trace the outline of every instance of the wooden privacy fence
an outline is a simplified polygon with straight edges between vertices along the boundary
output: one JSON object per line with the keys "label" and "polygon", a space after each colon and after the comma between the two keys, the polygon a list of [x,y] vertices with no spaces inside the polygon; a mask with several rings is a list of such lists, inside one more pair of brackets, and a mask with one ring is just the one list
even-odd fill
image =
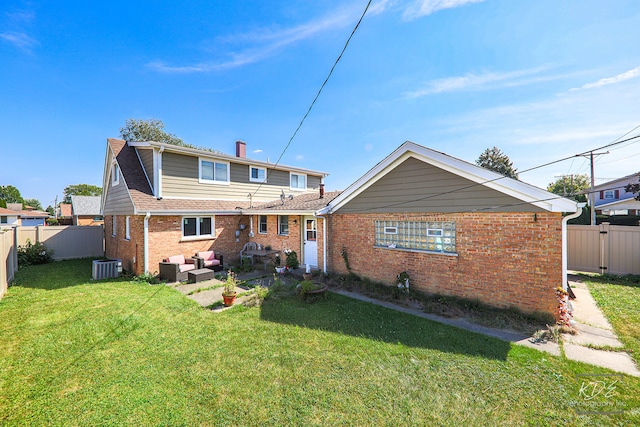
{"label": "wooden privacy fence", "polygon": [[600,226],[580,225],[568,225],[567,229],[568,247],[568,269],[589,272],[606,273],[619,275],[634,274],[640,274],[640,227],[632,226],[613,226],[603,222]]}
{"label": "wooden privacy fence", "polygon": [[8,228],[6,229],[0,229],[0,299],[4,295],[8,288],[9,283],[13,280],[18,267],[17,254],[17,234],[15,228]]}
{"label": "wooden privacy fence", "polygon": [[18,227],[18,245],[25,245],[29,239],[32,243],[41,242],[47,247],[54,250],[53,259],[58,260],[92,257],[100,257],[104,256],[104,235],[103,226],[48,226],[26,227]]}

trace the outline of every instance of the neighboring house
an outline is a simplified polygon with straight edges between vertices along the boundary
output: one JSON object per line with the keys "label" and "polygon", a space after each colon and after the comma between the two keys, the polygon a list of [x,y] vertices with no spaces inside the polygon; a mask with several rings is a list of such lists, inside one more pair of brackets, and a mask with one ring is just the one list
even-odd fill
{"label": "neighboring house", "polygon": [[18,217],[18,226],[33,226],[46,225],[46,219],[49,218],[49,213],[35,210],[30,210],[22,209],[22,203],[7,203],[7,209],[11,210],[17,213]]}
{"label": "neighboring house", "polygon": [[102,214],[101,213],[101,196],[80,196],[74,195],[71,196],[72,216],[73,219],[72,224],[77,226],[100,225],[104,223]]}
{"label": "neighboring house", "polygon": [[59,225],[73,225],[72,209],[72,205],[65,203],[60,203],[56,209],[56,218]]}
{"label": "neighboring house", "polygon": [[20,222],[19,213],[15,211],[0,207],[0,228],[5,227],[15,227],[19,226]]}
{"label": "neighboring house", "polygon": [[640,214],[640,201],[634,199],[634,194],[625,191],[625,187],[629,184],[638,183],[640,172],[601,184],[594,187],[595,208],[597,214],[612,215],[636,215]]}
{"label": "neighboring house", "polygon": [[[225,264],[236,261],[244,244],[252,240],[264,241],[275,249],[289,248],[298,252],[301,261],[322,268],[322,244],[315,249],[305,250],[304,236],[314,234],[301,232],[307,227],[323,230],[322,219],[313,218],[314,209],[329,202],[320,193],[326,173],[299,168],[278,165],[246,158],[246,146],[244,142],[236,142],[236,156],[154,142],[128,142],[108,138],[103,179],[102,210],[105,222],[105,251],[107,257],[122,259],[124,268],[136,274],[157,272],[159,263],[166,257],[179,254],[190,257],[199,251],[213,250],[225,256]],[[282,205],[282,200],[290,209],[276,209],[266,203],[274,200]]]}
{"label": "neighboring house", "polygon": [[401,271],[409,272],[411,288],[426,292],[475,299],[496,307],[515,307],[525,312],[540,311],[557,315],[556,288],[563,286],[565,271],[563,267],[563,212],[577,212],[576,203],[532,186],[413,143],[406,142],[349,187],[318,214],[329,217],[328,265],[331,272],[347,273],[345,257],[349,260],[352,273],[392,285]]}

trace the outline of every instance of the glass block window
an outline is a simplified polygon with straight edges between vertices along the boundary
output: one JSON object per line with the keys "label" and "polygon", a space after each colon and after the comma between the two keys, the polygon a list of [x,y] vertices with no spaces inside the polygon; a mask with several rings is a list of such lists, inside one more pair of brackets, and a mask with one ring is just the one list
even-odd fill
{"label": "glass block window", "polygon": [[446,222],[438,221],[434,222],[424,221],[375,221],[375,246],[395,248],[419,250],[450,253],[456,253],[456,233],[455,222]]}

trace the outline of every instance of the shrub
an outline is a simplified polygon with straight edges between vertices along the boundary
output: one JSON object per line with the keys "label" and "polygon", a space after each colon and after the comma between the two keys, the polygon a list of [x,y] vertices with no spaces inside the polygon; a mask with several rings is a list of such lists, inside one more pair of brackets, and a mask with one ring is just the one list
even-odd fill
{"label": "shrub", "polygon": [[285,250],[286,258],[286,266],[291,270],[297,269],[299,267],[299,263],[298,259],[297,254],[295,251],[291,250]]}
{"label": "shrub", "polygon": [[26,245],[18,247],[18,262],[19,266],[24,266],[47,263],[52,261],[53,250],[48,248],[41,242],[37,242],[33,245],[28,238]]}

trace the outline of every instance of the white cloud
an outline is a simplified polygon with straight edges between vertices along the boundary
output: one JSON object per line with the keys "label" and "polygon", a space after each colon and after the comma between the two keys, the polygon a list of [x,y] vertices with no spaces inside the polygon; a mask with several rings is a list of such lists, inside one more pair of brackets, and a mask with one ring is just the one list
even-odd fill
{"label": "white cloud", "polygon": [[428,82],[424,87],[415,91],[405,93],[405,97],[415,98],[433,94],[467,90],[481,90],[492,89],[498,87],[509,87],[518,86],[552,80],[563,78],[566,75],[540,76],[536,76],[547,69],[547,67],[538,67],[530,69],[499,73],[490,72],[482,74],[475,74],[471,73],[464,76],[461,76],[438,79]]}
{"label": "white cloud", "polygon": [[607,78],[603,78],[595,82],[586,84],[579,88],[575,88],[571,89],[573,91],[583,89],[587,89],[596,88],[613,84],[616,84],[629,79],[640,77],[640,65],[630,70],[612,77]]}
{"label": "white cloud", "polygon": [[34,39],[25,33],[21,32],[4,32],[0,34],[0,39],[15,46],[16,47],[23,50],[31,50],[29,49],[39,43]]}
{"label": "white cloud", "polygon": [[366,143],[364,149],[365,147],[365,151],[370,152],[373,150],[373,145],[369,143]]}
{"label": "white cloud", "polygon": [[[237,52],[231,52],[226,59],[214,61],[207,61],[189,65],[178,66],[170,65],[163,61],[148,62],[147,67],[159,72],[178,73],[209,72],[235,68],[254,63],[272,56],[284,48],[295,43],[323,33],[347,26],[354,22],[355,16],[354,11],[350,9],[343,9],[332,14],[310,22],[290,28],[280,29],[262,29],[252,32],[227,36],[216,40],[216,44],[239,45],[244,46]],[[378,6],[376,14],[384,9]]]}
{"label": "white cloud", "polygon": [[301,155],[296,155],[295,158],[296,160],[300,161],[304,159],[304,155],[303,155],[299,154]]}
{"label": "white cloud", "polygon": [[251,151],[256,154],[261,153],[264,151],[261,149],[258,149]]}
{"label": "white cloud", "polygon": [[415,0],[405,11],[403,15],[405,19],[411,20],[414,19],[432,14],[440,10],[460,7],[469,4],[482,2],[485,0]]}

